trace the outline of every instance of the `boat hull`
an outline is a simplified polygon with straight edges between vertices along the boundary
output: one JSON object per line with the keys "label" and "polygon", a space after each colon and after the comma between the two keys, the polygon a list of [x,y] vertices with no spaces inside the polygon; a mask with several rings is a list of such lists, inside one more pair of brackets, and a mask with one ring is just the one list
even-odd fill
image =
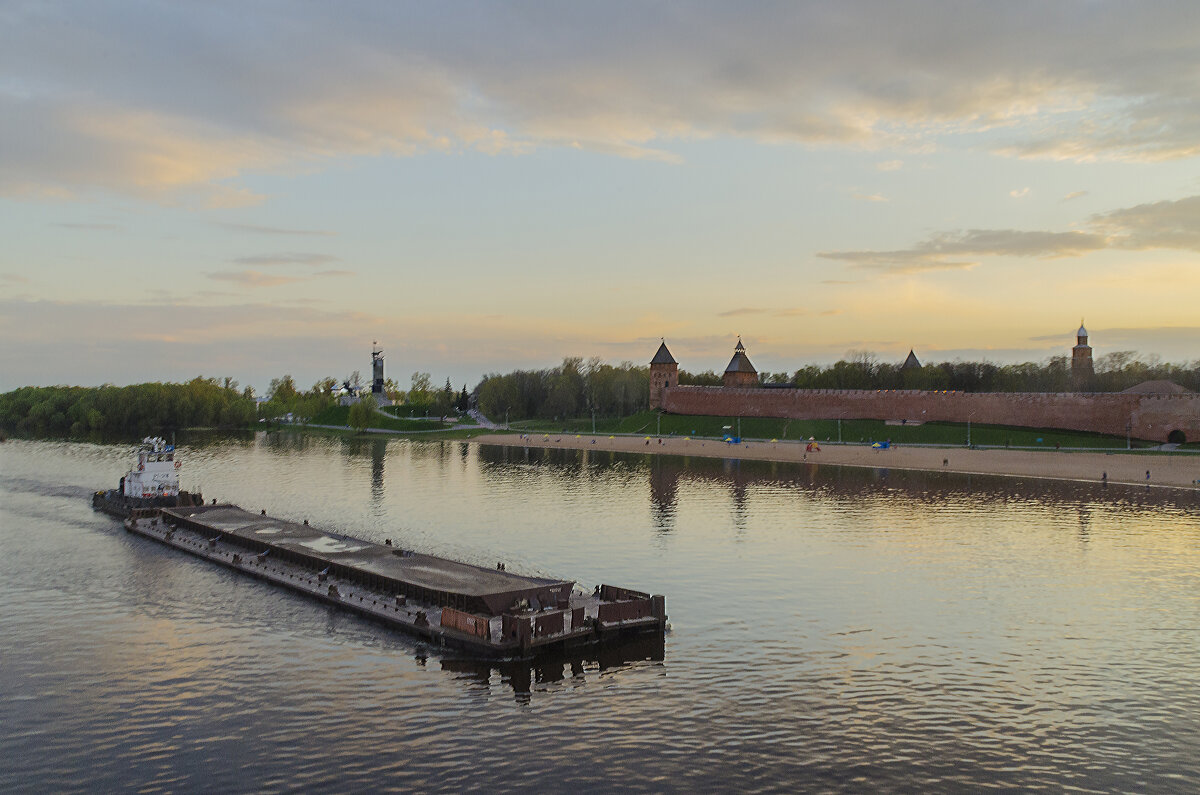
{"label": "boat hull", "polygon": [[115,489],[96,491],[92,497],[92,508],[120,518],[127,518],[134,515],[135,511],[156,511],[167,508],[198,506],[203,504],[203,496],[198,493],[180,492],[178,496],[142,497],[130,497],[123,495]]}

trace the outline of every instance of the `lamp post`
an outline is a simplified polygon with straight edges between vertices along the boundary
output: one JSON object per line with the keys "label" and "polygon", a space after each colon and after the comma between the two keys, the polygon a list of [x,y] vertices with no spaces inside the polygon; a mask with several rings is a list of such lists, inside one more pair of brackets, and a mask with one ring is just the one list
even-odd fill
{"label": "lamp post", "polygon": [[971,412],[968,417],[967,430],[967,446],[970,450],[971,446],[971,419],[973,416],[974,412]]}
{"label": "lamp post", "polygon": [[593,406],[592,413],[592,423],[593,427],[592,432],[594,436],[596,433],[595,409]]}
{"label": "lamp post", "polygon": [[740,423],[740,415],[737,419],[737,435],[740,441],[741,438]]}
{"label": "lamp post", "polygon": [[842,424],[841,426],[842,419],[840,414],[837,419],[837,423],[838,443],[842,445]]}
{"label": "lamp post", "polygon": [[510,409],[506,408],[505,417],[505,429],[508,430],[509,428],[509,410]]}
{"label": "lamp post", "polygon": [[1131,450],[1131,435],[1132,419],[1132,415],[1131,415],[1126,427],[1127,437],[1127,450]]}
{"label": "lamp post", "polygon": [[661,436],[661,412],[659,412],[656,417],[657,424],[656,431],[656,436]]}

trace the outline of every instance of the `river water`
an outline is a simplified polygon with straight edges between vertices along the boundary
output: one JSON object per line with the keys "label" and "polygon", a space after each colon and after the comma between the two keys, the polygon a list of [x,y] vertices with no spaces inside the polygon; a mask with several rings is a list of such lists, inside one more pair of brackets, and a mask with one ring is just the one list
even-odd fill
{"label": "river water", "polygon": [[9,440],[0,449],[0,790],[219,790],[818,791],[1011,788],[1195,792],[1200,782],[1200,498],[1193,493],[876,470],[286,434],[251,437],[180,439],[184,486],[245,507],[435,554],[593,585],[604,582],[665,594],[671,628],[664,643],[638,642],[605,653],[528,665],[493,665],[439,652],[403,635],[127,534],[118,522],[89,508],[90,491],[113,486],[126,467],[130,446]]}

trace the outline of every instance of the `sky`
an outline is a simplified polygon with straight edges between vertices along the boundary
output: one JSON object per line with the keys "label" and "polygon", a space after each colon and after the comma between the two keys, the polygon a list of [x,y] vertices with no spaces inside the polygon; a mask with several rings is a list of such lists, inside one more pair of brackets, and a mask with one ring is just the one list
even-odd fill
{"label": "sky", "polygon": [[898,364],[912,348],[922,361],[1038,362],[1068,353],[1082,318],[1097,356],[1124,350],[1183,364],[1200,358],[1200,4],[1181,2],[512,3],[44,1],[6,0],[0,17],[0,387],[231,378],[262,391],[272,378],[291,373],[299,385],[369,370],[372,341],[384,348],[389,376],[405,387],[415,370],[471,388],[486,373],[555,366],[566,355],[648,363],[662,337],[686,371],[723,370],[739,334],[759,371],[790,371],[863,351]]}

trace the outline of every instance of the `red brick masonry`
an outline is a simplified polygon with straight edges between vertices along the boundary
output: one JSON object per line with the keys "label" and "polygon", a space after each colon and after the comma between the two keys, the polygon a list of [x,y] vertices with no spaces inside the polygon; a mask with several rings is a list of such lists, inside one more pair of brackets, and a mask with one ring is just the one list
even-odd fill
{"label": "red brick masonry", "polygon": [[672,386],[662,392],[662,408],[669,413],[688,415],[767,417],[802,419],[858,419],[934,421],[1064,429],[1123,435],[1129,426],[1133,437],[1166,442],[1173,431],[1181,431],[1187,441],[1200,441],[1200,393],[1172,394],[1083,393],[976,393],[904,390],[816,390]]}

